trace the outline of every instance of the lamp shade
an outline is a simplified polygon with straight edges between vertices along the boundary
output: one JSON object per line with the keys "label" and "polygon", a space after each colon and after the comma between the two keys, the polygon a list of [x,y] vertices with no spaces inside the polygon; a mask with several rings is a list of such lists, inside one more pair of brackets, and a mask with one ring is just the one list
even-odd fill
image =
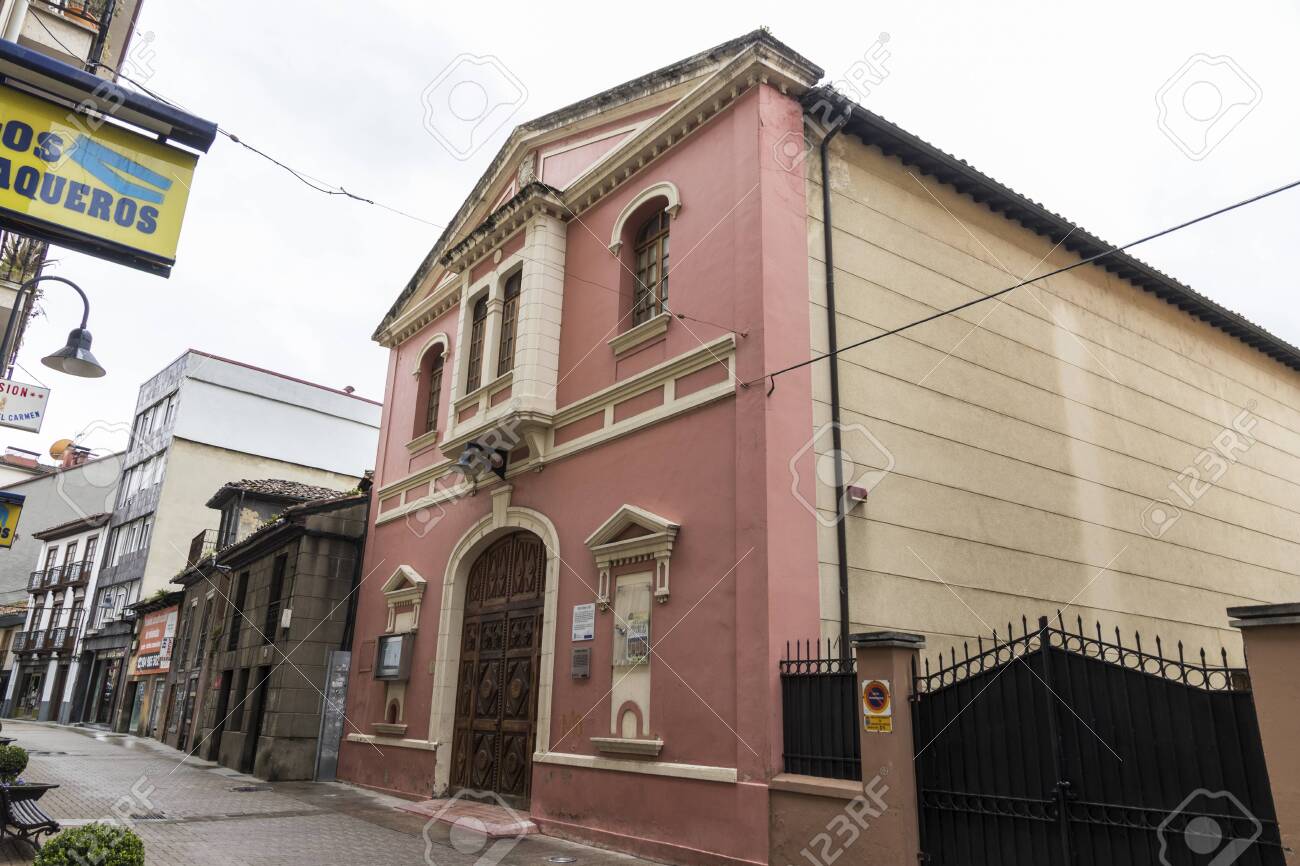
{"label": "lamp shade", "polygon": [[78,328],[71,331],[65,346],[42,359],[42,363],[48,367],[70,375],[88,378],[102,378],[106,372],[91,352],[92,336],[89,330]]}

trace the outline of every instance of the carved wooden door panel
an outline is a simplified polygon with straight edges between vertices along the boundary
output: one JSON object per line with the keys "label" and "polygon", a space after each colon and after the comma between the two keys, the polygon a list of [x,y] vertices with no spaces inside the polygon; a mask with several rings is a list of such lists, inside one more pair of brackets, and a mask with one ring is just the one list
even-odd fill
{"label": "carved wooden door panel", "polygon": [[542,540],[528,532],[517,532],[494,543],[471,566],[466,592],[452,757],[451,782],[457,788],[495,792],[513,807],[527,807],[530,790],[531,767],[537,712],[537,695],[546,559]]}

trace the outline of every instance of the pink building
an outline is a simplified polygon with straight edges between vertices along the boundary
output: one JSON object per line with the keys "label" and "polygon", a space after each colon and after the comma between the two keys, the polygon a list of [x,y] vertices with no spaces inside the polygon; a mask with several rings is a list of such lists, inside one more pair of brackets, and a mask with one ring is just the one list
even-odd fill
{"label": "pink building", "polygon": [[[1093,393],[1114,418],[1147,412],[1142,395],[1186,378],[1215,399],[1300,406],[1291,348],[1161,274],[1089,266],[1057,281],[1085,340],[1167,370],[1166,379],[1133,372],[1123,401],[1031,298],[1007,298],[1008,323],[994,317],[968,342],[945,321],[843,365],[845,429],[870,428],[845,483],[871,489],[871,505],[837,498],[820,474],[829,446],[820,438],[836,404],[825,362],[763,380],[828,348],[816,98],[822,70],[760,30],[517,127],[375,332],[390,357],[339,778],[420,799],[465,790],[492,792],[551,832],[675,862],[768,862],[770,783],[783,769],[778,663],[788,641],[882,627],[959,640],[985,631],[926,570],[962,575],[969,608],[998,623],[1070,602],[1100,617],[1166,620],[1202,643],[1225,639],[1229,594],[1168,596],[1162,549],[1215,534],[1196,520],[1255,523],[1255,514],[1221,515],[1210,502],[1180,527],[1143,527],[1143,508],[1170,476],[1118,466],[1124,444],[1094,457],[1051,438],[1050,400],[1080,416]],[[858,339],[1015,282],[991,269],[956,219],[1019,273],[1073,261],[1095,239],[1083,232],[1056,248],[1068,223],[856,106],[832,147],[837,264],[842,270],[840,340]],[[1126,596],[1109,600],[1093,572],[1132,561]],[[1105,473],[1131,500],[1068,494],[1092,484]],[[1040,370],[1034,398],[989,408]],[[1284,593],[1270,572],[1252,586],[1259,597]],[[1010,586],[1006,574],[1041,576],[1041,586]],[[1153,412],[1132,442],[1167,423]],[[1080,424],[1076,437],[1104,435],[1104,425]],[[1093,324],[1122,317],[1122,330]]]}

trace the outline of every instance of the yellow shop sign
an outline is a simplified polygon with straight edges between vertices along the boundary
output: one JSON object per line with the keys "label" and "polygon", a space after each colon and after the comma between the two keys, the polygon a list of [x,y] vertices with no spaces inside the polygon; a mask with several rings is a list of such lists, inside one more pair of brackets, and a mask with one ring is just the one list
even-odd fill
{"label": "yellow shop sign", "polygon": [[57,243],[138,267],[166,273],[172,265],[198,156],[7,86],[0,86],[0,222]]}
{"label": "yellow shop sign", "polygon": [[25,499],[23,495],[0,491],[0,548],[10,548],[15,540],[17,527]]}

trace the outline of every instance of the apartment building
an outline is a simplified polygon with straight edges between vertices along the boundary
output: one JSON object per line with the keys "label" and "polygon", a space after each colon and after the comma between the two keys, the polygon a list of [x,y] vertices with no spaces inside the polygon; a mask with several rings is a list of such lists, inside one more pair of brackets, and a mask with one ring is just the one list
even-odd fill
{"label": "apartment building", "polygon": [[[341,700],[327,709],[323,696],[340,657],[346,660],[351,642],[352,591],[360,579],[360,553],[367,526],[369,481],[364,478],[356,491],[331,491],[273,480],[228,484],[208,504],[222,511],[220,540],[214,549],[173,581],[184,588],[178,647],[171,660],[168,684],[171,689],[162,737],[168,744],[231,768],[273,781],[317,779],[322,760],[332,768],[342,732]],[[275,513],[268,519],[259,519],[268,509]]]}
{"label": "apartment building", "polygon": [[0,695],[7,695],[16,656],[12,649],[14,638],[23,631],[27,620],[27,605],[23,604],[0,605]]}
{"label": "apartment building", "polygon": [[79,518],[32,534],[43,543],[39,569],[31,573],[28,586],[30,599],[23,629],[15,636],[11,646],[15,659],[4,698],[4,715],[46,721],[67,722],[74,714],[81,642],[88,598],[92,598],[104,551],[103,541],[111,514],[101,513]]}
{"label": "apartment building", "polygon": [[112,511],[117,500],[117,490],[124,454],[120,452],[95,454],[85,448],[70,446],[62,451],[53,471],[25,476],[2,487],[4,491],[22,495],[25,499],[22,514],[12,546],[0,554],[0,603],[28,603],[30,575],[42,568],[45,543],[34,533],[79,519]]}
{"label": "apartment building", "polygon": [[272,478],[341,490],[353,489],[371,464],[377,438],[379,404],[343,390],[329,388],[191,349],[142,386],[130,430],[130,438],[106,540],[105,556],[84,646],[87,653],[85,721],[125,726],[120,699],[136,624],[127,614],[129,607],[163,589],[188,564],[191,544],[211,527],[211,512],[204,503],[231,478]]}

